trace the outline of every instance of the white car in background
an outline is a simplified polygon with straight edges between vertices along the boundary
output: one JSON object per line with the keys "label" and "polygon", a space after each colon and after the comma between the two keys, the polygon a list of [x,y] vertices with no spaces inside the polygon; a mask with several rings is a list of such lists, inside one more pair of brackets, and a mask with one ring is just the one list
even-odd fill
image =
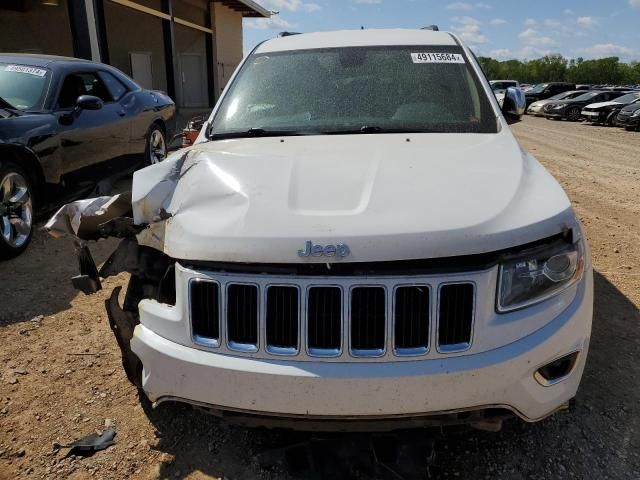
{"label": "white car in background", "polygon": [[515,80],[492,80],[488,83],[490,83],[491,87],[494,92],[500,106],[502,106],[504,100],[505,94],[506,89],[511,87],[520,89],[520,83]]}
{"label": "white car in background", "polygon": [[[130,219],[101,219],[99,232],[128,237],[100,273],[109,276],[123,269],[133,273],[124,306],[120,308],[117,288],[107,306],[128,376],[156,404],[172,399],[193,404],[229,419],[295,428],[384,430],[412,426],[468,423],[479,428],[498,429],[509,415],[536,422],[563,408],[576,394],[586,361],[592,322],[593,284],[591,260],[581,225],[562,187],[515,139],[509,126],[524,114],[525,97],[519,88],[507,88],[501,110],[471,51],[454,34],[428,30],[360,30],[294,35],[263,42],[248,55],[234,75],[194,145],[134,175]],[[46,226],[53,230],[83,223],[77,209],[71,209],[74,221],[56,217]],[[90,212],[110,210],[93,205]]]}

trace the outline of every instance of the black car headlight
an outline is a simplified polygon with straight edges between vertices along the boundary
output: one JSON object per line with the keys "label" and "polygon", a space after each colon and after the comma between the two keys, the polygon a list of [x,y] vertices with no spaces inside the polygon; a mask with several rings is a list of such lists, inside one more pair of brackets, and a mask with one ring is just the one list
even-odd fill
{"label": "black car headlight", "polygon": [[497,306],[498,312],[506,312],[518,309],[538,303],[558,294],[573,285],[581,279],[584,273],[585,255],[583,242],[580,240],[572,244],[563,242],[544,249],[533,251],[529,254],[506,260],[500,264]]}

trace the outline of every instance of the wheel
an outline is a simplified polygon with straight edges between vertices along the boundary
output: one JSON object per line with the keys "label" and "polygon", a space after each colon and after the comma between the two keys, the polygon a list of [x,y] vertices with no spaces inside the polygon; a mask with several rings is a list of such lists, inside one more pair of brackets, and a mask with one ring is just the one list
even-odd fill
{"label": "wheel", "polygon": [[33,191],[27,174],[17,165],[8,162],[0,164],[0,259],[6,259],[16,257],[26,249],[33,233]]}
{"label": "wheel", "polygon": [[574,122],[579,120],[581,116],[581,112],[580,108],[575,107],[571,108],[567,111],[567,119]]}
{"label": "wheel", "polygon": [[616,124],[616,122],[617,112],[615,113],[611,113],[607,118],[605,122],[605,125],[611,127],[615,126]]}
{"label": "wheel", "polygon": [[163,161],[167,155],[167,145],[163,129],[157,124],[153,124],[151,127],[147,136],[145,152],[145,166],[155,164]]}

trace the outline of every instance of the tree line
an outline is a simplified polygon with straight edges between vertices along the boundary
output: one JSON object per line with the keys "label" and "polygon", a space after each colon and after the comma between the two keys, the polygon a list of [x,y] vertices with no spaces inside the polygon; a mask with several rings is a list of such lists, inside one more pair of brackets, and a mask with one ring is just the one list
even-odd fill
{"label": "tree line", "polygon": [[478,59],[488,79],[514,79],[524,83],[537,83],[553,81],[565,81],[580,84],[611,84],[615,85],[626,84],[640,84],[640,62],[622,63],[617,56],[592,60],[584,60],[583,58],[567,59],[560,55],[549,55],[538,59],[525,61],[515,60],[499,61],[489,57],[479,57]]}

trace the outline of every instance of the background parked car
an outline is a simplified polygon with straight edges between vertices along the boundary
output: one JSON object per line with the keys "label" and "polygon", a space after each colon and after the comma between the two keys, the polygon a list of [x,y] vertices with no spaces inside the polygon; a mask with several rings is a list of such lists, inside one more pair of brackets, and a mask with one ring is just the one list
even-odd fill
{"label": "background parked car", "polygon": [[520,88],[520,83],[516,80],[493,80],[489,82],[499,104],[502,107],[504,101],[505,93],[506,89],[510,87]]}
{"label": "background parked car", "polygon": [[557,120],[564,119],[571,121],[579,121],[582,117],[582,109],[589,104],[609,101],[622,96],[625,92],[609,91],[600,91],[592,90],[572,99],[550,103],[544,106],[544,118]]}
{"label": "background parked car", "polygon": [[134,168],[141,163],[150,164],[163,160],[166,156],[167,136],[173,128],[174,102],[163,92],[145,90],[120,71],[107,65],[77,59],[62,57],[0,54],[0,259],[16,256],[26,248],[31,237],[34,211],[44,205],[56,188],[63,185],[70,191],[96,182],[110,172]]}
{"label": "background parked car", "polygon": [[572,83],[562,82],[549,82],[547,83],[537,84],[534,88],[528,89],[525,94],[527,106],[536,101],[546,99],[563,92],[572,90],[576,90],[576,85]]}
{"label": "background parked car", "polygon": [[586,89],[577,89],[557,94],[550,98],[545,100],[540,100],[532,103],[529,106],[526,113],[537,116],[544,116],[544,106],[555,101],[566,100],[572,99],[585,93],[589,90]]}
{"label": "background parked car", "polygon": [[627,130],[640,130],[640,102],[637,102],[626,106],[622,108],[616,119],[616,125],[623,127]]}
{"label": "background parked car", "polygon": [[582,113],[586,120],[592,123],[601,123],[611,127],[615,125],[617,116],[624,106],[640,101],[640,92],[630,92],[611,101],[590,104],[583,108]]}

